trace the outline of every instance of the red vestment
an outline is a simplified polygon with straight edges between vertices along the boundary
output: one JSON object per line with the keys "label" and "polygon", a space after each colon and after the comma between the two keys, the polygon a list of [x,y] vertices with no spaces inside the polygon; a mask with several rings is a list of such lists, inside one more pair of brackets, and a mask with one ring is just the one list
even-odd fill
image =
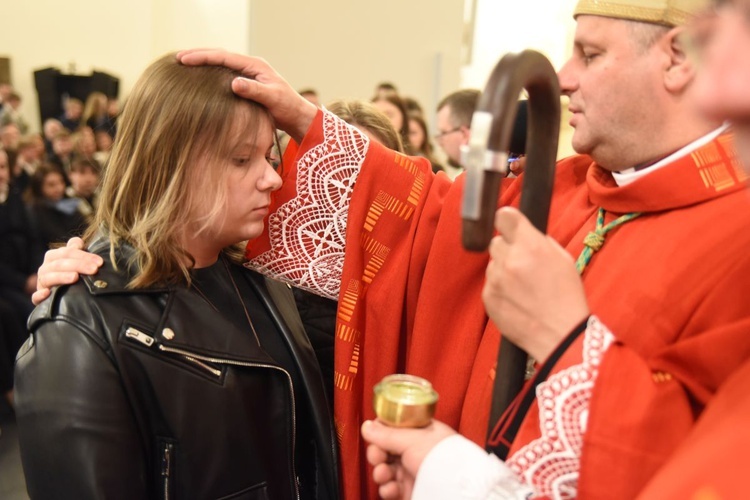
{"label": "red vestment", "polygon": [[[597,208],[607,209],[606,223],[627,212],[642,211],[644,215],[610,232],[602,249],[594,256],[583,277],[590,307],[618,338],[602,361],[588,420],[578,493],[583,497],[632,498],[689,430],[694,418],[730,370],[750,354],[750,337],[738,334],[750,325],[750,311],[743,304],[750,287],[750,235],[750,200],[744,192],[740,167],[734,159],[725,135],[699,150],[625,187],[616,187],[611,175],[581,155],[559,162],[548,232],[576,257],[581,251],[585,235],[594,228]],[[346,499],[377,497],[365,464],[358,424],[372,416],[372,386],[387,374],[406,371],[430,379],[441,396],[436,417],[483,445],[500,333],[487,319],[480,296],[488,255],[465,252],[460,243],[462,177],[452,184],[445,175],[433,175],[426,161],[406,157],[370,142],[358,164],[359,172],[349,208],[336,337],[335,414],[342,450],[342,481]],[[340,159],[358,140],[331,140],[325,131],[331,128],[320,113],[301,145],[298,157],[308,166],[331,154]],[[515,450],[539,437],[539,412],[532,407],[516,441]],[[582,338],[560,359],[555,372],[581,363]],[[518,203],[520,183],[508,181],[499,205]],[[297,194],[288,182],[276,202],[282,207]],[[275,259],[254,246],[250,254],[267,265]],[[279,222],[270,225],[269,233],[280,235]]]}
{"label": "red vestment", "polygon": [[685,499],[693,500],[708,499],[735,499],[746,498],[750,479],[748,473],[750,466],[748,455],[750,448],[750,396],[750,361],[746,363],[724,383],[707,407],[694,428],[680,447],[639,496],[639,500]]}

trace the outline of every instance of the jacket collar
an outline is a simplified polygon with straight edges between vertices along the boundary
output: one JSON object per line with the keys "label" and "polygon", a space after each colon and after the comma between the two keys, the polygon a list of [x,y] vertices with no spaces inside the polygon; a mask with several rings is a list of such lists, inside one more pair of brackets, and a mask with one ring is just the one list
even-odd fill
{"label": "jacket collar", "polygon": [[[183,285],[157,284],[146,288],[132,289],[126,287],[137,269],[133,259],[135,252],[133,247],[123,242],[114,253],[118,265],[116,270],[111,260],[109,239],[99,234],[89,246],[88,250],[101,256],[104,262],[96,275],[82,276],[82,282],[90,295],[96,298],[91,307],[100,309],[104,321],[117,320],[119,324],[110,326],[112,335],[123,335],[128,326],[135,327],[152,337],[159,344],[204,356],[242,364],[278,366],[261,348],[252,334],[241,330],[218,313],[197,294]],[[34,313],[29,321],[51,320],[57,312],[58,295],[66,287],[60,287],[51,298],[43,302]]]}

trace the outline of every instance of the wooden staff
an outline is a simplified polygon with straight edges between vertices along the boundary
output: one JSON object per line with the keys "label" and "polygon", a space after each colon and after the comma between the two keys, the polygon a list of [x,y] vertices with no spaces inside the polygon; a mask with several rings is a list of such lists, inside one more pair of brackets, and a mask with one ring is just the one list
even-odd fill
{"label": "wooden staff", "polygon": [[[472,120],[470,144],[463,150],[463,162],[467,169],[462,211],[463,223],[463,244],[466,249],[479,252],[485,252],[494,233],[494,216],[497,209],[501,181],[507,169],[508,150],[521,91],[526,88],[528,95],[528,121],[526,146],[527,156],[520,206],[520,210],[538,230],[545,233],[551,200],[560,123],[560,88],[556,73],[548,60],[538,52],[527,50],[517,54],[508,54],[501,59],[494,69],[479,101]],[[488,436],[493,427],[518,394],[524,383],[528,354],[506,339],[502,338],[498,356]]]}

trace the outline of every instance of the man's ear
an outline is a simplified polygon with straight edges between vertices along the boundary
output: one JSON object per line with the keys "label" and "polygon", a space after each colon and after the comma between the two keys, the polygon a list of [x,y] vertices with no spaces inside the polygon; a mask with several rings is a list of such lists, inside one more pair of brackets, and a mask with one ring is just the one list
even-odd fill
{"label": "man's ear", "polygon": [[667,90],[672,93],[680,93],[684,91],[694,79],[695,75],[695,64],[690,54],[690,43],[688,36],[684,27],[675,27],[667,33],[661,41],[663,50],[665,50],[668,58],[668,63],[664,75],[664,83]]}
{"label": "man's ear", "polygon": [[460,127],[461,139],[461,144],[464,145],[468,145],[469,143],[471,133],[469,127],[463,125]]}

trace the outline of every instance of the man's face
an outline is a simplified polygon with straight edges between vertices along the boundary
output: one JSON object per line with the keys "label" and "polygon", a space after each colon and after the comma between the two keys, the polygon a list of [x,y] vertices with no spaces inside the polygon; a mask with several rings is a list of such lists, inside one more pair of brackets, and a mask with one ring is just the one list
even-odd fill
{"label": "man's face", "polygon": [[573,55],[558,73],[563,93],[569,97],[569,109],[572,114],[570,124],[575,130],[572,140],[573,147],[578,153],[591,155],[602,167],[615,171],[636,166],[629,163],[635,151],[643,147],[644,141],[653,141],[658,135],[654,129],[654,115],[659,109],[660,81],[659,56],[654,47],[642,48],[633,39],[632,29],[626,21],[596,16],[585,15],[578,18]]}
{"label": "man's face", "polygon": [[15,124],[9,124],[0,129],[0,141],[5,149],[15,150],[18,146],[18,143],[20,139],[20,134],[19,130]]}
{"label": "man's face", "polygon": [[63,157],[69,155],[73,150],[73,142],[69,136],[59,136],[54,139],[53,144],[53,151],[59,156]]}
{"label": "man's face", "polygon": [[50,120],[45,122],[43,131],[46,138],[50,141],[54,140],[53,139],[63,128],[60,122],[56,120]]}
{"label": "man's face", "polygon": [[437,143],[443,150],[447,156],[450,164],[455,167],[461,167],[461,161],[460,146],[468,144],[469,136],[469,131],[468,127],[462,126],[456,126],[454,121],[451,116],[451,110],[449,104],[441,108],[437,114],[437,132],[435,136]]}
{"label": "man's face", "polygon": [[736,135],[736,143],[744,164],[750,168],[750,93],[747,86],[750,81],[750,0],[735,0],[726,3],[713,15],[706,16],[698,22],[701,35],[706,38],[695,86],[696,101],[701,110],[713,118],[732,120]]}
{"label": "man's face", "polygon": [[74,120],[80,119],[82,114],[83,108],[81,104],[77,102],[69,102],[66,111],[66,115],[69,119]]}

